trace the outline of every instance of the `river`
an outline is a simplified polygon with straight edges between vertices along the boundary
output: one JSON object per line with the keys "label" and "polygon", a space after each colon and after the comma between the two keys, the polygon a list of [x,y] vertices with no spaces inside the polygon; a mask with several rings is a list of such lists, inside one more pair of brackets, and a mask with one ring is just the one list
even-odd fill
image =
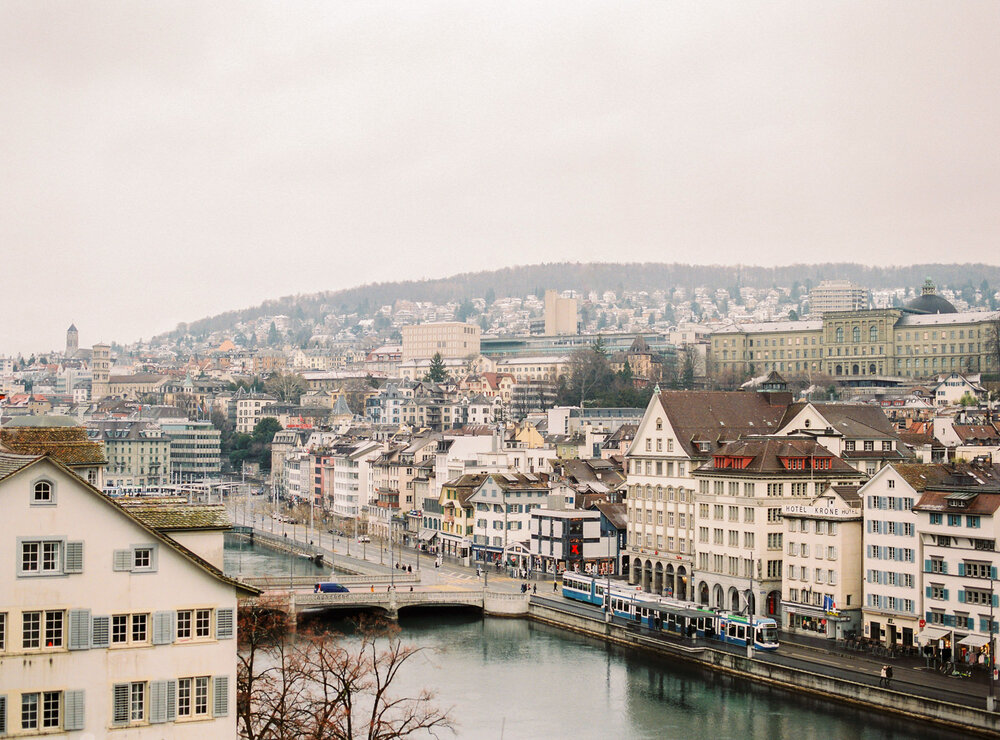
{"label": "river", "polygon": [[[423,648],[395,687],[405,696],[426,687],[435,691],[439,707],[452,707],[459,738],[491,739],[578,738],[624,739],[657,738],[768,740],[783,738],[802,740],[934,738],[953,740],[961,736],[898,719],[797,695],[699,669],[666,663],[659,657],[604,644],[599,641],[521,619],[483,618],[471,612],[419,612],[401,615],[399,622],[405,642]],[[235,575],[241,564],[244,575],[287,574],[290,567],[303,574],[324,574],[308,561],[258,547],[243,546],[241,554],[230,544],[226,554],[226,572]]]}

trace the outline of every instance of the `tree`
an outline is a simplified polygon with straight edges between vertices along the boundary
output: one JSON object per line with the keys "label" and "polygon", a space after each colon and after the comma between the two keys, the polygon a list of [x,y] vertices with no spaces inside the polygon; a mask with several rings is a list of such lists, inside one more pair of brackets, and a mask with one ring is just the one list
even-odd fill
{"label": "tree", "polygon": [[986,367],[986,372],[996,375],[1000,375],[1000,314],[990,320],[987,328],[986,355],[985,361]]}
{"label": "tree", "polygon": [[431,359],[429,369],[424,378],[424,380],[437,383],[443,382],[447,379],[448,375],[443,358],[439,352],[433,355]]}
{"label": "tree", "polygon": [[598,338],[590,348],[582,348],[575,351],[570,357],[570,377],[567,389],[575,402],[577,398],[581,408],[596,388],[607,388],[612,382],[613,376],[602,340]]}
{"label": "tree", "polygon": [[263,383],[265,391],[275,396],[283,402],[294,404],[298,404],[302,394],[307,390],[306,380],[300,375],[295,373],[285,373],[280,371],[275,373]]}
{"label": "tree", "polygon": [[798,312],[794,309],[789,310],[788,319],[790,321],[798,321],[799,317]]}
{"label": "tree", "polygon": [[270,417],[266,417],[258,421],[253,429],[252,438],[253,441],[268,445],[271,443],[276,433],[282,429],[280,422],[276,418]]}
{"label": "tree", "polygon": [[451,716],[434,705],[434,693],[425,689],[415,697],[396,697],[392,686],[408,662],[423,649],[402,645],[397,627],[381,621],[359,621],[353,640],[335,633],[300,632],[293,636],[289,619],[276,604],[257,602],[240,607],[238,628],[237,719],[240,735],[249,740],[289,740],[300,738],[316,740],[393,740],[419,733],[437,737],[439,731],[454,730]]}
{"label": "tree", "polygon": [[276,323],[272,321],[269,328],[267,338],[267,344],[272,347],[277,346],[281,343],[281,337],[276,327]]}
{"label": "tree", "polygon": [[689,390],[693,388],[694,384],[695,368],[694,353],[689,347],[683,351],[683,361],[680,382],[683,389]]}

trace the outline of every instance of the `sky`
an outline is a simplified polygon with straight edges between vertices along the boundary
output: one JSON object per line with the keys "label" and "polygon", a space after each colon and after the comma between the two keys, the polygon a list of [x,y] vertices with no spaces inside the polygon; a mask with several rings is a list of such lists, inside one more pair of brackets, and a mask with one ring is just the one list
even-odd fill
{"label": "sky", "polygon": [[834,2],[510,2],[133,2],[3,0],[0,11],[0,355],[59,348],[71,321],[79,328],[81,346],[149,337],[183,322],[285,295],[559,260],[764,264],[839,261],[886,265],[931,261],[1000,263],[1000,93],[1000,13],[995,2]]}

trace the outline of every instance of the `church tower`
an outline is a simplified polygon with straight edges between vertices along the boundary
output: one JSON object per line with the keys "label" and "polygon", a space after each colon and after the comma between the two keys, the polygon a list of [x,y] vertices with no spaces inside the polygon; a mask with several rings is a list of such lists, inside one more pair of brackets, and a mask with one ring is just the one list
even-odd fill
{"label": "church tower", "polygon": [[78,336],[78,331],[74,324],[71,324],[66,333],[66,349],[65,356],[71,356],[79,349]]}

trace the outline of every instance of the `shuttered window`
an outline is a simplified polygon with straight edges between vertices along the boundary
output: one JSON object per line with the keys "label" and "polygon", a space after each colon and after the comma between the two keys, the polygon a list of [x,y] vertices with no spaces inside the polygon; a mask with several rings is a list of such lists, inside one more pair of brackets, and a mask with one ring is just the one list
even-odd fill
{"label": "shuttered window", "polygon": [[215,676],[213,688],[213,713],[215,717],[223,717],[228,715],[228,696],[229,676]]}
{"label": "shuttered window", "polygon": [[69,611],[69,637],[68,646],[69,650],[81,650],[90,649],[91,645],[91,611],[88,609],[73,609]]}
{"label": "shuttered window", "polygon": [[119,572],[131,570],[131,550],[115,550],[113,556],[113,570]]}
{"label": "shuttered window", "polygon": [[112,722],[116,725],[128,724],[129,712],[129,684],[114,684],[113,689],[113,709]]}
{"label": "shuttered window", "polygon": [[231,639],[234,635],[234,610],[231,608],[221,608],[216,610],[216,639]]}
{"label": "shuttered window", "polygon": [[7,730],[7,696],[0,696],[0,735],[6,734]]}
{"label": "shuttered window", "polygon": [[83,573],[83,552],[84,546],[83,542],[74,541],[66,543],[65,560],[65,572],[69,574]]}
{"label": "shuttered window", "polygon": [[171,611],[161,611],[153,613],[153,644],[167,644],[174,642],[174,618],[175,612]]}
{"label": "shuttered window", "polygon": [[92,618],[91,646],[94,648],[105,648],[110,646],[110,617],[106,616],[98,616]]}
{"label": "shuttered window", "polygon": [[149,723],[161,723],[166,722],[166,699],[167,681],[152,681],[149,687],[150,691],[149,719]]}
{"label": "shuttered window", "polygon": [[85,723],[85,693],[82,689],[73,691],[66,691],[64,695],[65,707],[63,729],[68,731],[75,730],[83,730]]}

